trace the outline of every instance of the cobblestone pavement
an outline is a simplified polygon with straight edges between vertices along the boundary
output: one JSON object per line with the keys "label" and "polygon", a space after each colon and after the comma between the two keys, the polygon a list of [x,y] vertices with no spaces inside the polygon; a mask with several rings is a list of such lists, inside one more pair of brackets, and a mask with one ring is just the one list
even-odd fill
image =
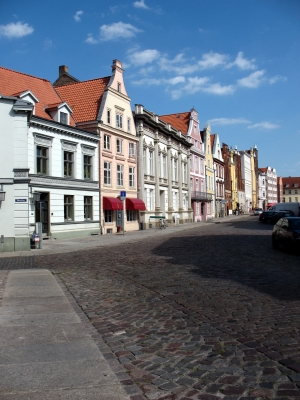
{"label": "cobblestone pavement", "polygon": [[300,399],[300,256],[282,251],[274,251],[271,247],[271,227],[259,224],[256,219],[250,219],[219,224],[213,224],[162,237],[155,236],[141,241],[66,254],[35,257],[37,268],[50,268],[61,280],[109,347],[104,356],[108,359],[116,359],[125,368],[117,374],[133,400],[152,399],[180,400],[197,399],[216,400],[222,398],[226,400],[279,399]]}

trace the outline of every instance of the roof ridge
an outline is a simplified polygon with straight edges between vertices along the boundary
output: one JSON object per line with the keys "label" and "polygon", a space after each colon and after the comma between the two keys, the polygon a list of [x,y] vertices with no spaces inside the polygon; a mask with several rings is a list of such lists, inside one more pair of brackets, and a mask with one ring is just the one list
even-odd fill
{"label": "roof ridge", "polygon": [[185,112],[180,112],[168,114],[159,115],[162,116],[167,116],[174,115],[183,114],[190,113],[190,111],[183,111]]}
{"label": "roof ridge", "polygon": [[95,78],[88,80],[76,82],[69,84],[55,87],[55,89],[59,89],[64,87],[68,87],[72,86],[77,85],[88,82],[96,81],[102,79],[100,80],[109,79],[112,77],[110,76],[108,76],[106,77]]}
{"label": "roof ridge", "polygon": [[[22,75],[23,75],[33,78],[44,81],[51,83],[48,79],[44,78],[40,78],[36,76],[32,75],[17,71],[13,70],[9,68],[7,68],[0,66],[1,69],[12,72]],[[28,90],[30,90],[29,88]],[[20,93],[22,93],[21,91]]]}

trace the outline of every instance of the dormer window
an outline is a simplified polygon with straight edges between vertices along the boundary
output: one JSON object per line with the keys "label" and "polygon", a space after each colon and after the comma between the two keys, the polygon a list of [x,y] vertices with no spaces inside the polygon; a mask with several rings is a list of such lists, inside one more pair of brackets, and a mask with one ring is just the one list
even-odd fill
{"label": "dormer window", "polygon": [[68,123],[68,114],[64,112],[60,112],[60,123],[67,125]]}

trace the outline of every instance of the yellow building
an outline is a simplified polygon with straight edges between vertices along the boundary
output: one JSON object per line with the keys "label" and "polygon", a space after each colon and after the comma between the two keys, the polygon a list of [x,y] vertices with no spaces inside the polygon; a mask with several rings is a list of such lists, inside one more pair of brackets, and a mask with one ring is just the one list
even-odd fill
{"label": "yellow building", "polygon": [[231,148],[229,150],[229,165],[230,169],[231,189],[231,199],[232,211],[235,211],[238,207],[238,194],[237,181],[236,166],[234,160],[234,158],[235,150]]}

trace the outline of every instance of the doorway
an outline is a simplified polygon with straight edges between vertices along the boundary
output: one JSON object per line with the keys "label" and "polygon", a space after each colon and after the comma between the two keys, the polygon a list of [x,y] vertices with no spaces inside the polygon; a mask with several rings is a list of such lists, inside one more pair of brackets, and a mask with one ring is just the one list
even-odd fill
{"label": "doorway", "polygon": [[39,202],[36,202],[35,209],[35,222],[42,222],[42,232],[43,236],[48,236],[50,235],[49,228],[49,193],[41,193],[40,200]]}
{"label": "doorway", "polygon": [[123,230],[123,210],[119,210],[121,211],[116,211],[116,223],[117,227],[120,226]]}

